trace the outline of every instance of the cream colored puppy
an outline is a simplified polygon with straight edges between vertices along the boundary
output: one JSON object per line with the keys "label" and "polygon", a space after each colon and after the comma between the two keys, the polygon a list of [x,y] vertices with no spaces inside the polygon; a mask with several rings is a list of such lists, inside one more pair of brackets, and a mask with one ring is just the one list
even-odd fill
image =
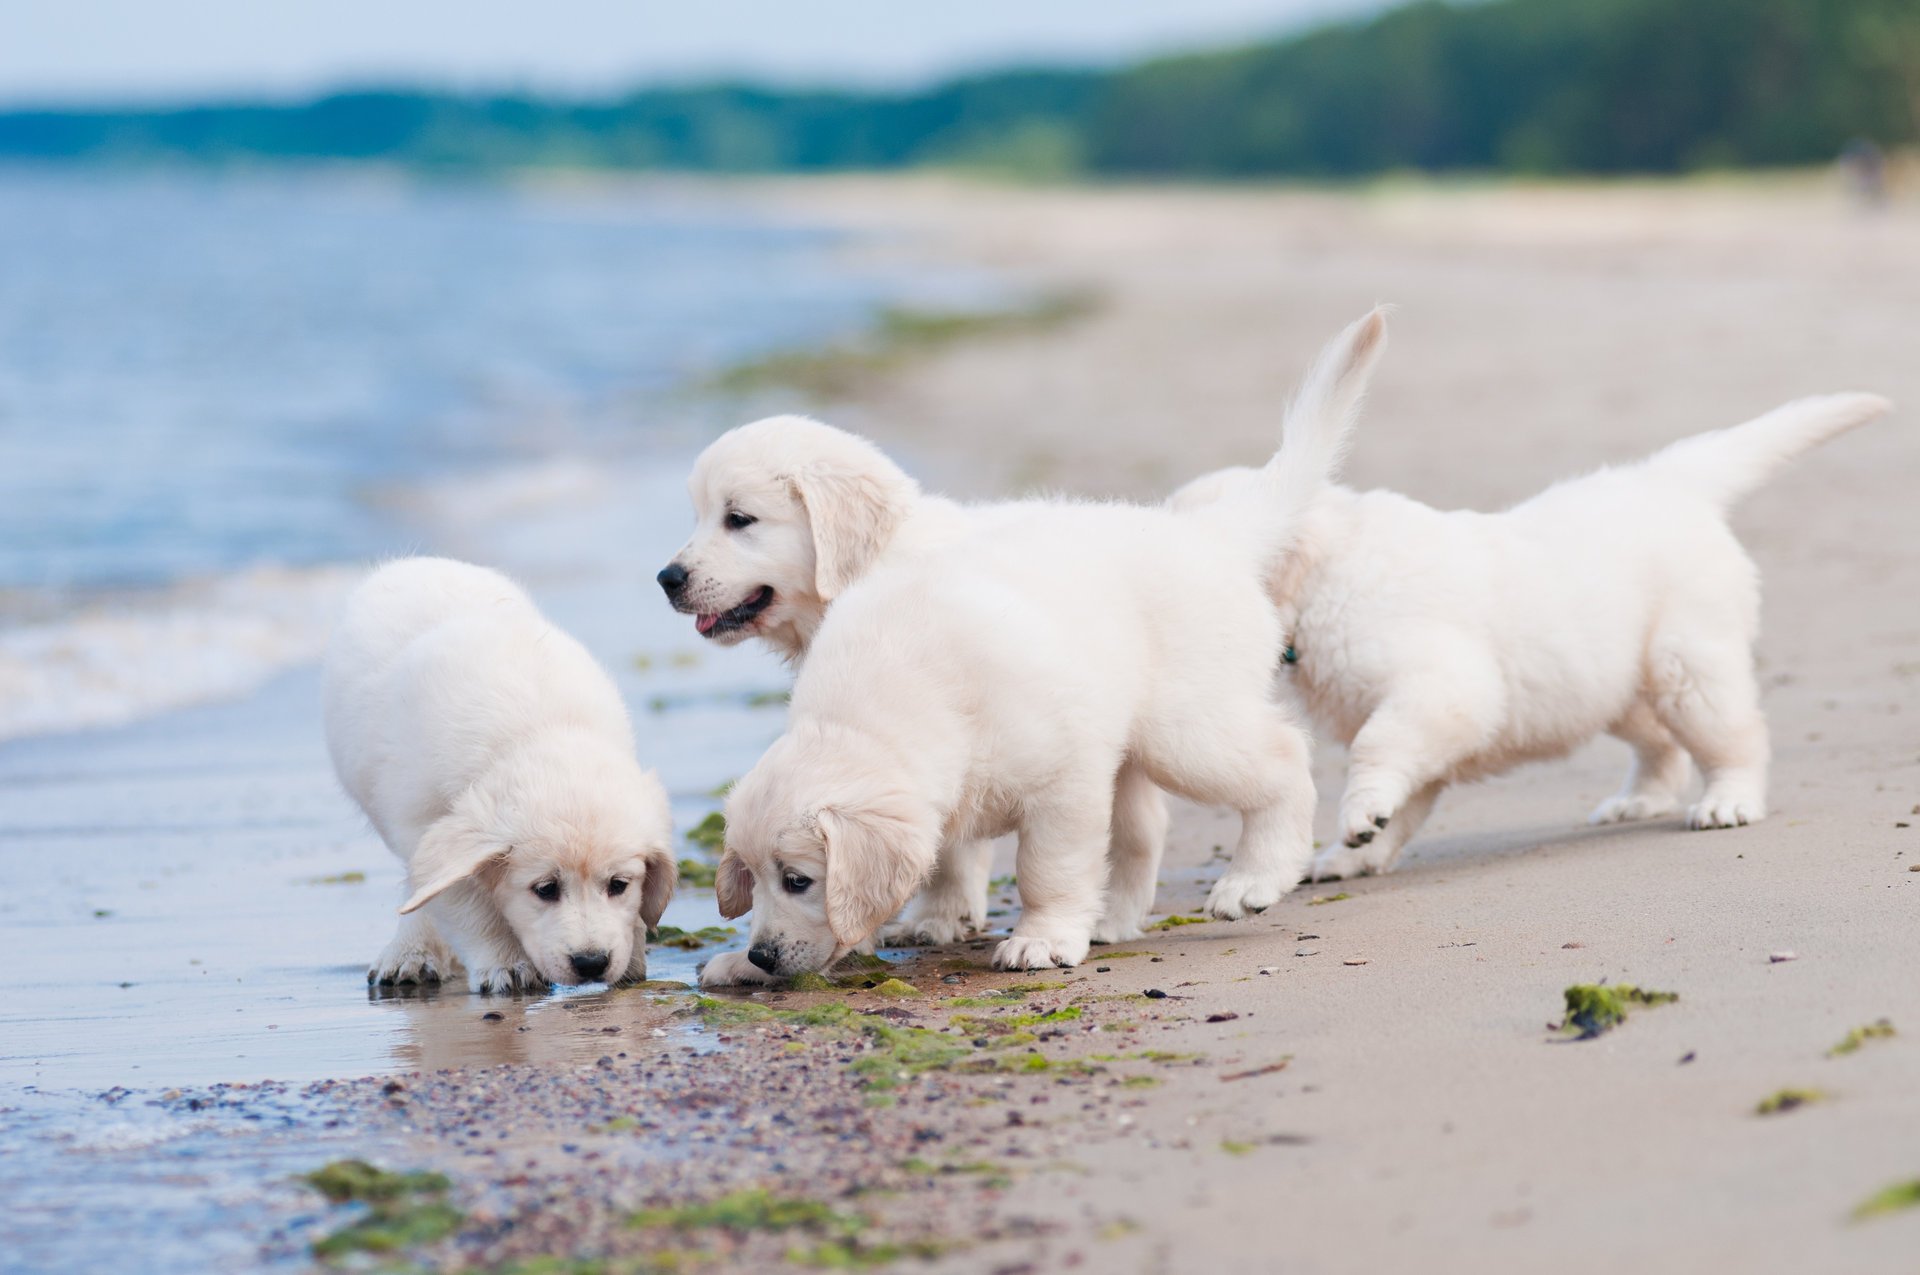
{"label": "cream colored puppy", "polygon": [[1289,420],[1284,448],[1244,495],[1186,513],[1116,504],[1026,503],[939,551],[873,572],[834,601],[795,684],[787,731],[732,792],[717,891],[723,915],[754,911],[750,951],[715,957],[701,975],[707,985],[761,980],[823,968],[869,940],[956,845],[1015,831],[1022,916],[993,959],[1003,969],[1076,965],[1087,953],[1109,881],[1109,842],[1115,891],[1131,889],[1142,853],[1112,826],[1116,788],[1144,782],[1243,814],[1234,861],[1207,901],[1211,914],[1232,919],[1272,904],[1293,887],[1310,862],[1313,795],[1306,737],[1272,697],[1280,630],[1263,579],[1291,534],[1294,499],[1318,492],[1335,462],[1384,327],[1378,312],[1350,328],[1322,359]]}
{"label": "cream colored puppy", "polygon": [[[1564,754],[1604,731],[1627,741],[1635,756],[1622,790],[1591,813],[1595,823],[1656,817],[1678,809],[1696,762],[1706,785],[1686,816],[1692,828],[1725,828],[1759,821],[1766,813],[1769,735],[1759,706],[1752,653],[1759,622],[1759,572],[1726,524],[1729,507],[1799,453],[1885,413],[1890,404],[1869,394],[1841,394],[1796,401],[1743,425],[1685,439],[1646,459],[1564,482],[1503,513],[1442,512],[1395,493],[1330,487],[1315,503],[1269,584],[1288,636],[1289,674],[1317,725],[1352,750],[1339,827],[1340,841],[1314,865],[1318,879],[1386,871],[1448,786]],[[1194,481],[1169,501],[1190,511],[1220,500],[1239,500],[1258,485],[1257,470],[1227,470]]]}
{"label": "cream colored puppy", "polygon": [[326,656],[325,720],[329,747],[339,779],[408,870],[409,888],[396,935],[368,972],[370,983],[432,983],[463,967],[475,993],[645,977],[645,937],[670,900],[676,880],[667,797],[657,778],[634,762],[631,725],[616,687],[582,646],[545,620],[522,590],[496,572],[444,559],[412,557],[378,568],[353,594]]}
{"label": "cream colored puppy", "polygon": [[[855,582],[884,565],[918,560],[1005,515],[1007,504],[965,505],[927,494],[879,449],[864,439],[805,417],[779,415],[736,428],[709,445],[697,460],[688,485],[696,516],[696,531],[657,578],[675,609],[695,616],[697,632],[724,646],[757,636],[796,665],[802,660],[832,601]],[[952,943],[987,925],[991,846],[983,841],[945,854],[904,920],[886,929],[887,942]],[[1117,794],[1116,821],[1152,850],[1151,881],[1166,834],[1165,800],[1150,784],[1129,783]],[[1103,942],[1137,937],[1153,900],[1150,889],[1143,900],[1129,894],[1098,929]]]}

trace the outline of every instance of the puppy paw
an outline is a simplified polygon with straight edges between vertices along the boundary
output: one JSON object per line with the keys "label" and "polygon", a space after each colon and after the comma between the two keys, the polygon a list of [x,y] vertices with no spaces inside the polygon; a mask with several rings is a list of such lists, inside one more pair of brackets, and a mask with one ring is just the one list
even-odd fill
{"label": "puppy paw", "polygon": [[1285,875],[1267,876],[1230,870],[1214,884],[1203,910],[1211,917],[1228,920],[1240,919],[1250,913],[1258,913],[1273,905],[1291,889],[1294,883]]}
{"label": "puppy paw", "polygon": [[1383,853],[1373,845],[1362,845],[1337,847],[1321,855],[1311,866],[1310,879],[1314,882],[1334,881],[1377,874],[1386,870]]}
{"label": "puppy paw", "polygon": [[1343,806],[1341,815],[1343,844],[1350,849],[1369,845],[1390,824],[1393,807],[1383,800],[1362,796],[1349,798]]}
{"label": "puppy paw", "polygon": [[1613,796],[1600,803],[1588,817],[1588,824],[1599,825],[1657,818],[1671,813],[1679,807],[1679,799],[1672,794],[1625,793]]}
{"label": "puppy paw", "polygon": [[773,978],[750,961],[745,951],[718,954],[703,965],[699,973],[699,985],[704,988],[765,984],[772,982]]}
{"label": "puppy paw", "polygon": [[889,947],[908,946],[939,946],[959,943],[969,936],[972,929],[967,919],[962,916],[919,916],[885,926],[880,932],[880,945]]}
{"label": "puppy paw", "polygon": [[468,977],[470,991],[477,994],[513,994],[544,991],[548,986],[547,980],[540,975],[528,961],[522,960],[478,967],[469,970]]}
{"label": "puppy paw", "polygon": [[449,955],[426,946],[414,945],[389,946],[368,970],[367,981],[372,986],[425,986],[438,985],[455,964]]}
{"label": "puppy paw", "polygon": [[1070,939],[1015,935],[1001,942],[992,959],[995,968],[1005,970],[1035,970],[1075,966],[1085,959],[1089,949],[1087,938]]}
{"label": "puppy paw", "polygon": [[1759,822],[1766,817],[1764,799],[1755,794],[1727,791],[1716,792],[1710,789],[1688,812],[1688,827],[1697,830],[1739,827]]}

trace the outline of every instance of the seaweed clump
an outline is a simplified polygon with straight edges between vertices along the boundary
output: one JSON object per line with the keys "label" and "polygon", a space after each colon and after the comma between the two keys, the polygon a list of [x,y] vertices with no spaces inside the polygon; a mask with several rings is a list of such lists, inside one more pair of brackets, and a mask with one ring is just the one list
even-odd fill
{"label": "seaweed clump", "polygon": [[1786,1113],[1825,1099],[1825,1094],[1819,1090],[1807,1089],[1783,1088],[1759,1102],[1755,1110],[1757,1115],[1766,1116]]}
{"label": "seaweed clump", "polygon": [[1889,1019],[1881,1018],[1871,1024],[1851,1029],[1844,1038],[1827,1052],[1827,1057],[1838,1057],[1856,1053],[1868,1040],[1894,1037],[1897,1032]]}
{"label": "seaweed clump", "polygon": [[326,1262],[357,1252],[389,1253],[420,1244],[435,1243],[456,1231],[464,1216],[443,1199],[451,1184],[443,1174],[421,1171],[394,1173],[360,1160],[340,1160],[305,1175],[302,1179],[334,1204],[364,1203],[367,1211],[351,1223],[313,1242],[312,1252]]}
{"label": "seaweed clump", "polygon": [[1852,1215],[1854,1220],[1858,1221],[1920,1207],[1920,1177],[1889,1186],[1870,1197],[1855,1208]]}
{"label": "seaweed clump", "polygon": [[1579,1040],[1593,1039],[1616,1027],[1627,1018],[1629,1006],[1651,1007],[1678,1001],[1678,993],[1648,990],[1632,985],[1579,984],[1567,987],[1564,992],[1566,1015],[1558,1030]]}

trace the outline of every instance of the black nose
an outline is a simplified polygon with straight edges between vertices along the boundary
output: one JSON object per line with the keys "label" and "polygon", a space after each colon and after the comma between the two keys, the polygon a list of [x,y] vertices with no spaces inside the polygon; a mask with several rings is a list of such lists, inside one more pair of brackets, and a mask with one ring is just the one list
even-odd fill
{"label": "black nose", "polygon": [[659,572],[656,579],[667,595],[673,597],[683,590],[688,580],[688,573],[685,567],[674,561]]}
{"label": "black nose", "polygon": [[585,981],[594,981],[603,978],[611,961],[607,952],[581,952],[571,954],[570,963],[575,972]]}
{"label": "black nose", "polygon": [[755,944],[750,949],[748,955],[751,963],[765,972],[771,974],[775,972],[778,962],[778,953],[776,948],[767,944]]}

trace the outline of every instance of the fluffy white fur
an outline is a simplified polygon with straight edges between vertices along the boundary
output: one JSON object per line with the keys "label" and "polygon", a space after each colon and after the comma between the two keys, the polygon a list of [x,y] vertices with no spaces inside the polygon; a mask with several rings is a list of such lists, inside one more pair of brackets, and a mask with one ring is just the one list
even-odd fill
{"label": "fluffy white fur", "polygon": [[[789,415],[764,419],[730,430],[702,451],[688,482],[696,517],[695,531],[659,578],[676,610],[695,616],[699,633],[725,646],[756,636],[797,665],[835,598],[868,573],[888,564],[919,560],[1003,515],[1007,505],[963,505],[925,492],[872,442],[811,419]],[[886,930],[887,942],[951,943],[986,925],[992,847],[981,842],[952,850],[904,919]],[[1144,818],[1165,824],[1164,799],[1150,788],[1137,796]],[[1116,918],[1102,929],[1102,938],[1123,938],[1135,933],[1128,918]],[[1164,835],[1155,840],[1155,870]]]}
{"label": "fluffy white fur", "polygon": [[[1696,762],[1706,785],[1686,816],[1692,828],[1729,828],[1765,817],[1769,747],[1751,660],[1759,622],[1759,573],[1726,524],[1727,509],[1797,454],[1888,411],[1889,403],[1871,395],[1843,394],[1798,400],[1748,423],[1682,440],[1642,461],[1563,482],[1503,513],[1443,512],[1391,492],[1329,488],[1313,504],[1269,584],[1297,660],[1288,672],[1318,728],[1348,744],[1352,756],[1339,816],[1339,840],[1314,866],[1319,880],[1388,870],[1448,784],[1492,776],[1525,762],[1558,757],[1604,731],[1627,741],[1635,757],[1622,789],[1591,813],[1595,823],[1656,817],[1678,809]],[[1196,480],[1169,500],[1174,508],[1197,509],[1258,486],[1252,470],[1226,470]]]}
{"label": "fluffy white fur", "polygon": [[821,968],[867,941],[960,843],[1017,832],[1021,918],[993,958],[1002,969],[1078,964],[1104,911],[1138,917],[1153,894],[1151,846],[1165,826],[1138,816],[1155,785],[1240,812],[1244,822],[1232,865],[1210,894],[1208,911],[1228,919],[1271,905],[1296,884],[1311,860],[1312,787],[1306,738],[1272,696],[1280,629],[1263,580],[1291,533],[1290,505],[1325,484],[1353,415],[1354,390],[1381,344],[1378,312],[1350,328],[1325,356],[1292,414],[1282,450],[1245,492],[1185,513],[1119,505],[1034,503],[1005,507],[993,522],[915,560],[885,565],[837,597],[815,636],[795,686],[787,731],[732,792],[717,891],[724,915],[753,911],[751,951],[717,956],[702,973],[707,984],[757,981]]}
{"label": "fluffy white fur", "polygon": [[339,779],[408,870],[409,892],[396,935],[368,972],[370,983],[432,983],[462,967],[474,992],[504,992],[560,984],[645,978],[645,936],[669,902],[676,880],[667,797],[658,779],[635,762],[630,722],[615,686],[581,645],[546,621],[519,587],[495,572],[445,559],[412,558],[381,566],[353,593],[326,656],[325,714],[328,744]]}

